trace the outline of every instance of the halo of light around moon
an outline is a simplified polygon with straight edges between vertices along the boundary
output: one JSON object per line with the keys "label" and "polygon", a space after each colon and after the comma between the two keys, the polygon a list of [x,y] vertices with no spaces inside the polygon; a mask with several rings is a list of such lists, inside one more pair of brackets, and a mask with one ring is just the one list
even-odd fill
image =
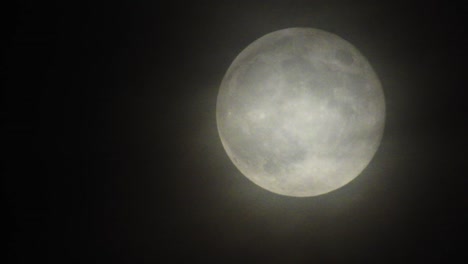
{"label": "halo of light around moon", "polygon": [[385,103],[384,94],[379,80],[366,58],[351,44],[338,36],[321,30],[309,28],[289,28],[270,33],[258,39],[245,48],[235,59],[228,69],[222,81],[218,95],[216,115],[219,134],[225,150],[230,159],[243,175],[262,188],[281,195],[301,197],[321,195],[337,189],[347,184],[361,173],[372,159],[381,141],[385,120]]}

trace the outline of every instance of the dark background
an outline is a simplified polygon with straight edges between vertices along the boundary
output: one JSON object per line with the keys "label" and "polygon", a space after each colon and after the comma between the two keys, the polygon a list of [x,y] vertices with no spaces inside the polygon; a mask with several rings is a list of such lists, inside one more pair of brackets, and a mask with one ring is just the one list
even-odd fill
{"label": "dark background", "polygon": [[[448,1],[289,1],[174,1],[170,4],[156,1],[88,1],[69,2],[17,1],[13,8],[2,8],[3,31],[1,103],[2,135],[2,180],[3,214],[8,263],[156,263],[168,258],[169,262],[300,263],[406,263],[448,262],[467,255],[465,250],[468,201],[466,194],[467,116],[466,105],[467,33],[464,7]],[[223,150],[216,129],[215,104],[219,85],[226,70],[237,54],[251,42],[267,33],[288,27],[315,27],[337,34],[355,45],[368,59],[381,79],[387,102],[387,122],[381,146],[367,169],[347,186],[326,195],[304,198],[279,196],[257,187],[238,172]]]}

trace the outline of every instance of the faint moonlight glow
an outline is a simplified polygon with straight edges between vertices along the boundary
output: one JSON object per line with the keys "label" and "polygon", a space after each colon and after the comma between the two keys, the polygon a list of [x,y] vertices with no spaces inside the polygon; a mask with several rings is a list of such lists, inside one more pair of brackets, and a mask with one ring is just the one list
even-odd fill
{"label": "faint moonlight glow", "polygon": [[380,82],[369,63],[357,49],[348,42],[333,34],[320,30],[308,28],[290,28],[268,34],[255,41],[243,50],[232,63],[222,81],[217,100],[217,124],[222,143],[228,155],[237,168],[249,179],[256,184],[274,193],[291,196],[313,196],[327,193],[343,186],[359,175],[366,167],[374,155],[380,143],[383,131],[385,118],[385,101]]}

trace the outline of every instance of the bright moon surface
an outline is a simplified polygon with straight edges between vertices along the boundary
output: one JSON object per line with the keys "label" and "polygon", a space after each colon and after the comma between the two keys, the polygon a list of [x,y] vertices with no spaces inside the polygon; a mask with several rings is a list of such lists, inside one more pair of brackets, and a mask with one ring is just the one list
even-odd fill
{"label": "bright moon surface", "polygon": [[245,48],[231,64],[222,81],[217,100],[217,122],[219,134],[225,150],[230,159],[243,175],[262,188],[281,195],[301,197],[321,195],[342,187],[358,176],[366,167],[373,157],[381,141],[385,120],[385,99],[379,79],[366,59],[354,46],[338,36],[321,30],[309,28],[288,28],[270,33],[258,39]]}

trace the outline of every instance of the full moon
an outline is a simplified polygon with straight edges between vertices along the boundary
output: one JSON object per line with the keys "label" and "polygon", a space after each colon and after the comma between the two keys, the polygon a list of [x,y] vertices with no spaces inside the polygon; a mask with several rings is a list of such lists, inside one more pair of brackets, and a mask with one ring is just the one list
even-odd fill
{"label": "full moon", "polygon": [[237,56],[228,69],[222,81],[217,99],[216,114],[218,130],[223,146],[230,159],[243,175],[262,188],[281,195],[300,197],[316,196],[330,192],[344,186],[358,176],[367,166],[376,152],[382,137],[385,120],[385,98],[379,79],[365,57],[351,44],[337,35],[313,28],[289,28],[270,33],[258,39],[249,45]]}

